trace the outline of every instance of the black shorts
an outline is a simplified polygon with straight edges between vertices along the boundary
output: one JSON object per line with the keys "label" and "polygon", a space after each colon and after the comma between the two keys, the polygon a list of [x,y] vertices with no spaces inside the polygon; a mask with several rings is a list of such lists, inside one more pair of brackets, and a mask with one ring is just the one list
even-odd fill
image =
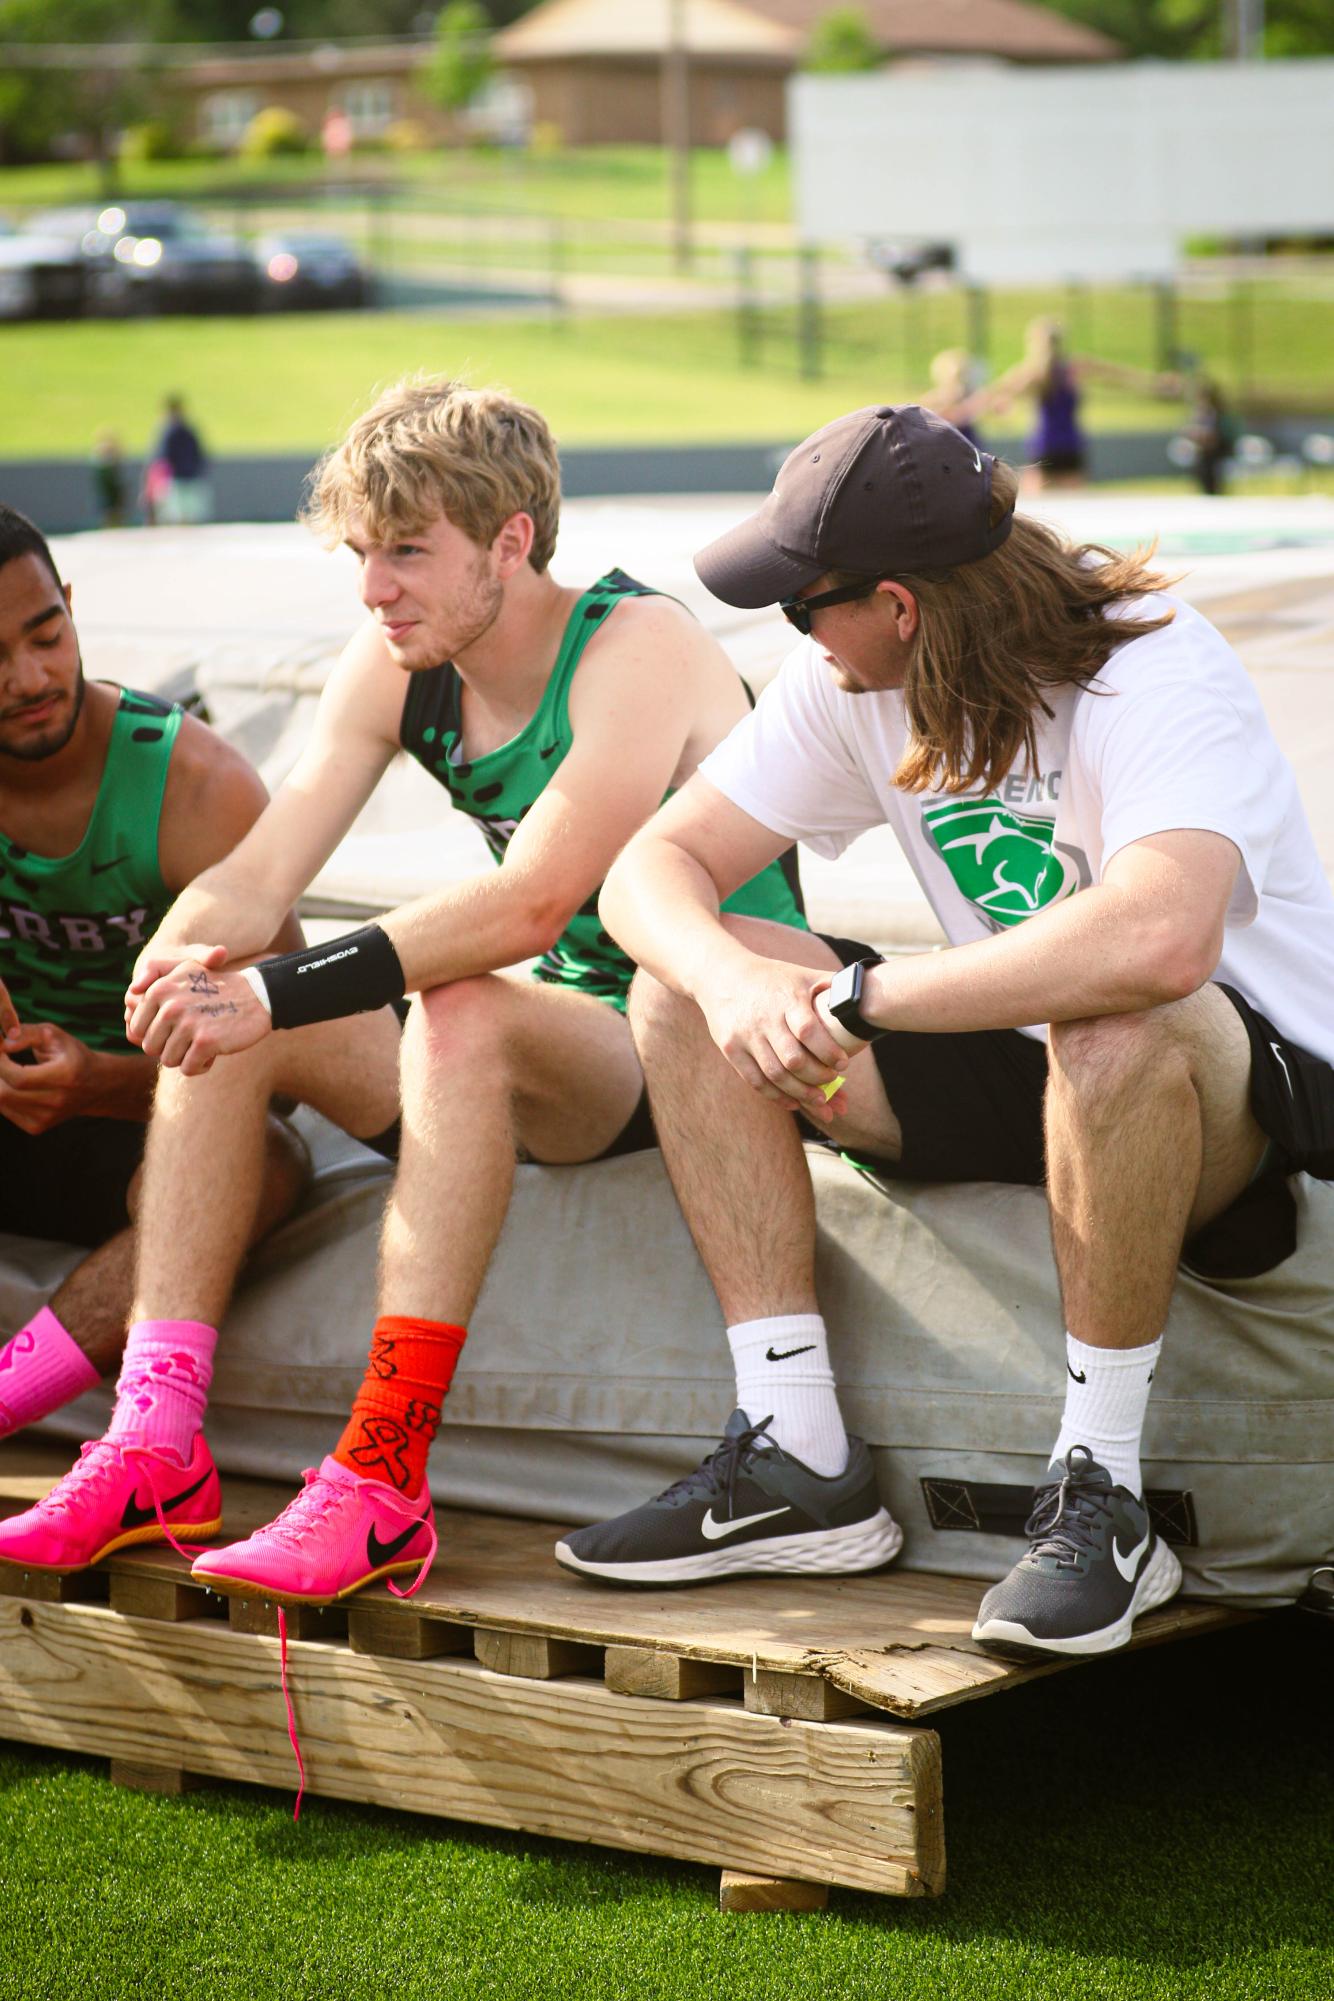
{"label": "black shorts", "polygon": [[[645,1087],[629,1120],[609,1146],[593,1159],[603,1160],[654,1148],[659,1145]],[[360,1142],[390,1161],[397,1161],[401,1143],[401,1117],[382,1133]]]}
{"label": "black shorts", "polygon": [[[629,1120],[609,1146],[596,1159],[603,1160],[655,1148],[658,1144],[648,1100],[647,1088],[644,1087]],[[401,1116],[380,1134],[364,1139],[361,1143],[391,1162],[396,1162],[400,1153],[402,1128]],[[402,1026],[406,1024],[409,1002],[403,999],[392,1004]]]}
{"label": "black shorts", "polygon": [[141,1122],[99,1118],[73,1118],[36,1137],[23,1132],[8,1119],[0,1118],[0,1231],[26,1237],[52,1239],[94,1249],[128,1226],[127,1191],[142,1159],[146,1128]]}
{"label": "black shorts", "polygon": [[[848,1152],[848,1157],[882,1178],[940,1182],[984,1180],[1039,1186],[1045,1183],[1043,1106],[1047,1077],[1047,1045],[1014,1029],[957,1033],[889,1032],[870,1046],[903,1137],[899,1160]],[[1252,1051],[1251,1111],[1272,1147],[1255,1180],[1229,1208],[1187,1242],[1182,1261],[1205,1277],[1227,1279],[1255,1276],[1283,1261],[1296,1248],[1296,1208],[1287,1177],[1299,1171],[1334,1180],[1334,1067],[1284,1038],[1235,989],[1219,984],[1247,1029]],[[825,937],[843,965],[872,955],[872,948],[848,939]]]}

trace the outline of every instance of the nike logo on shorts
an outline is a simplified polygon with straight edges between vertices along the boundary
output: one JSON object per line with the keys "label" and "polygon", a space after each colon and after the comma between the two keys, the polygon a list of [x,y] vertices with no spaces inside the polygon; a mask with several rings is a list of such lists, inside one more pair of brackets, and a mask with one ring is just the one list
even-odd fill
{"label": "nike logo on shorts", "polygon": [[1272,1040],[1269,1045],[1282,1069],[1290,1097],[1296,1097],[1290,1073],[1280,1044]]}

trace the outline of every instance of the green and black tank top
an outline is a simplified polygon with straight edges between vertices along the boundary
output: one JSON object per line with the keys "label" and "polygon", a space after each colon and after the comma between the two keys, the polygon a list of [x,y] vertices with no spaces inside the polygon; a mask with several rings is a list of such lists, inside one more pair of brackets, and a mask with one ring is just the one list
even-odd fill
{"label": "green and black tank top", "polygon": [[135,1054],[124,1035],[123,998],[140,948],[152,934],[173,899],[162,879],[158,859],[159,823],[169,764],[183,712],[152,696],[122,688],[113,723],[100,787],[83,839],[74,853],[56,858],[33,853],[0,832],[0,975],[23,1022],[54,1022],[95,1050]]}
{"label": "green and black tank top", "polygon": [[[461,748],[461,682],[452,662],[410,675],[401,724],[401,745],[448,791],[454,804],[477,823],[497,863],[502,862],[511,837],[573,745],[568,704],[570,684],[588,641],[622,598],[657,595],[616,568],[591,585],[572,609],[554,667],[535,713],[514,739],[494,751],[468,761]],[[599,923],[595,890],[534,969],[537,980],[580,990],[624,1010],[634,966]],[[770,919],[800,929],[806,929],[793,851],[745,884],[723,906],[728,911]]]}

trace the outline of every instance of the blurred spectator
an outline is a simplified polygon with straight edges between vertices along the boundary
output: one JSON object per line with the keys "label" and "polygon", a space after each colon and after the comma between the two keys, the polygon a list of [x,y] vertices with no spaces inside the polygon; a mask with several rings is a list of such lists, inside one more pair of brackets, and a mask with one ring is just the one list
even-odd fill
{"label": "blurred spectator", "polygon": [[100,526],[117,527],[125,524],[128,494],[128,479],[118,435],[109,428],[102,428],[95,436],[92,455],[93,480]]}
{"label": "blurred spectator", "polygon": [[1088,380],[1145,394],[1176,398],[1184,392],[1180,376],[1145,371],[1093,357],[1066,353],[1060,322],[1044,317],[1029,323],[1024,358],[997,380],[981,399],[986,408],[1001,409],[1018,396],[1031,396],[1036,406],[1036,424],[1026,444],[1025,486],[1030,490],[1083,485],[1087,471],[1088,441],[1079,416],[1082,383]]}
{"label": "blurred spectator", "polygon": [[1236,426],[1219,384],[1205,374],[1198,374],[1191,384],[1192,407],[1183,435],[1193,448],[1192,470],[1200,491],[1208,496],[1225,494],[1224,471],[1234,446]]}
{"label": "blurred spectator", "polygon": [[182,398],[173,395],[165,402],[166,421],[152,452],[152,460],[164,464],[168,475],[164,491],[156,509],[155,520],[167,525],[195,524],[207,520],[211,510],[211,496],[208,478],[208,459],[200,435],[186,417]]}
{"label": "blurred spectator", "polygon": [[977,448],[982,447],[972,419],[987,403],[986,392],[976,386],[976,369],[971,357],[964,348],[941,350],[932,358],[929,371],[930,379],[928,390],[919,400],[922,406],[933,410],[956,428]]}

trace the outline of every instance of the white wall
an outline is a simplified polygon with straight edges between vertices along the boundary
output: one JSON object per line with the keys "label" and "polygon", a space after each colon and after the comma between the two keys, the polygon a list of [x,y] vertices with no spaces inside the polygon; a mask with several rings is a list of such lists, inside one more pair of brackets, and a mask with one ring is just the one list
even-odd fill
{"label": "white wall", "polygon": [[789,102],[799,225],[808,242],[869,238],[949,240],[966,275],[988,281],[1165,274],[1172,269],[1184,239],[1196,234],[1254,235],[1334,230],[1334,59],[1263,63],[1142,64],[1029,71],[989,64],[893,69],[861,77],[794,77]]}

